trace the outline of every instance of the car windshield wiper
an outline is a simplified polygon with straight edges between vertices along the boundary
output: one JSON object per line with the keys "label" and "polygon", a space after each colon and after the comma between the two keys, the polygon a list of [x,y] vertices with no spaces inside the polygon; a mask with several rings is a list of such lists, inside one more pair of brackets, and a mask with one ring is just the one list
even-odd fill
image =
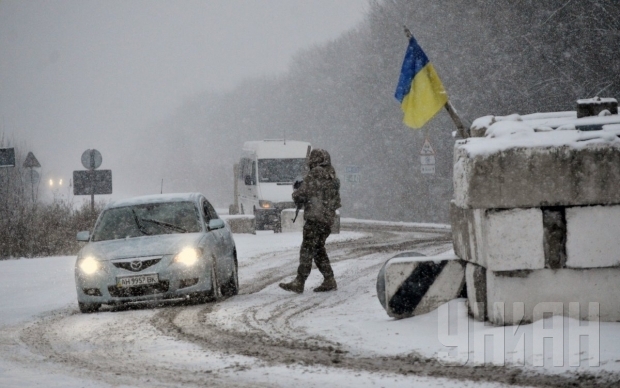
{"label": "car windshield wiper", "polygon": [[175,225],[161,221],[152,219],[144,218],[140,219],[144,222],[148,222],[152,223],[166,227],[179,231],[183,233],[187,233],[189,231],[188,230],[180,226]]}
{"label": "car windshield wiper", "polygon": [[131,209],[132,212],[134,217],[134,220],[140,232],[145,235],[152,235],[152,233],[149,233],[144,227],[140,221],[140,218],[136,213],[134,209]]}

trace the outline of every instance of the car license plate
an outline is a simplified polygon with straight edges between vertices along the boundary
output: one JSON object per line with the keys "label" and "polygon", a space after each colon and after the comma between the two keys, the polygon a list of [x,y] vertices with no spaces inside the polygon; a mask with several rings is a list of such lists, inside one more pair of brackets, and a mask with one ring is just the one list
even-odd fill
{"label": "car license plate", "polygon": [[117,277],[117,287],[122,288],[127,287],[131,287],[147,285],[153,285],[159,283],[158,274],[146,274],[142,275],[122,277]]}

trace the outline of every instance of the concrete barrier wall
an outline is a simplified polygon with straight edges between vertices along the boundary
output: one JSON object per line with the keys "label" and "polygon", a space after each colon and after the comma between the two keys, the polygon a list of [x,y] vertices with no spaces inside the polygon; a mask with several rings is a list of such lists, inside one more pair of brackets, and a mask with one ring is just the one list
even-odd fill
{"label": "concrete barrier wall", "polygon": [[562,303],[564,315],[568,315],[570,302],[578,302],[580,307],[580,319],[588,319],[589,304],[593,302],[600,305],[600,321],[620,321],[620,305],[617,298],[620,293],[620,284],[617,280],[620,275],[620,268],[592,269],[565,269],[557,270],[547,269],[527,271],[494,272],[468,262],[466,270],[466,281],[469,312],[475,319],[481,321],[488,320],[496,325],[516,325],[530,323],[534,320],[536,305],[540,307],[550,303]]}
{"label": "concrete barrier wall", "polygon": [[295,218],[295,209],[284,209],[281,213],[281,224],[283,233],[293,232],[297,232],[301,233],[303,231],[304,221],[303,217],[304,215],[303,210],[300,210],[295,222],[291,221]]}
{"label": "concrete barrier wall", "polygon": [[[511,273],[506,273],[487,271],[487,294],[486,298],[488,319],[495,325],[517,325],[521,323],[529,323],[533,321],[535,307],[540,304],[558,302],[562,303],[564,315],[568,315],[570,302],[580,302],[580,316],[582,320],[588,319],[589,303],[594,302],[600,304],[600,320],[613,322],[620,321],[620,304],[618,300],[620,293],[620,268],[598,269],[562,269],[558,270],[546,269],[531,271],[519,271]],[[523,303],[523,320],[518,316],[514,317],[515,303]],[[502,309],[504,317],[502,321]]]}
{"label": "concrete barrier wall", "polygon": [[253,215],[224,215],[220,217],[226,222],[230,229],[232,233],[242,233],[255,234],[255,219]]}
{"label": "concrete barrier wall", "polygon": [[507,271],[523,269],[540,269],[545,268],[545,255],[543,243],[543,219],[541,209],[534,208],[526,209],[466,209],[458,208],[453,200],[451,204],[451,215],[453,235],[453,242],[455,253],[464,260],[483,266],[494,271]]}
{"label": "concrete barrier wall", "polygon": [[[303,210],[300,210],[297,218],[295,222],[291,221],[295,218],[295,209],[284,209],[281,213],[281,219],[282,231],[283,233],[292,232],[303,232],[304,220],[303,218],[304,214]],[[340,234],[340,212],[336,210],[336,217],[332,226],[331,234]]]}
{"label": "concrete barrier wall", "polygon": [[[588,317],[590,304],[600,304],[600,321],[620,321],[620,172],[620,130],[602,124],[620,121],[618,115],[577,119],[573,112],[556,112],[551,114],[536,114],[529,116],[486,117],[478,119],[472,126],[472,132],[481,137],[457,141],[454,154],[454,200],[451,204],[451,220],[455,254],[467,263],[465,274],[469,311],[476,320],[489,320],[496,325],[528,323],[541,317],[538,313],[555,302],[565,316],[569,314],[569,303],[578,303],[582,320]],[[582,132],[575,128],[599,128]]]}
{"label": "concrete barrier wall", "polygon": [[401,318],[428,313],[440,305],[464,294],[465,277],[464,264],[453,254],[429,257],[421,257],[418,253],[410,252],[398,255],[386,262],[379,273],[377,281],[377,297],[389,316],[396,318]]}
{"label": "concrete barrier wall", "polygon": [[589,207],[574,207],[566,209],[566,226],[567,230],[566,243],[566,266],[574,268],[592,268],[620,266],[620,206],[591,206]]}
{"label": "concrete barrier wall", "polygon": [[483,138],[457,142],[455,149],[454,180],[455,201],[460,208],[526,208],[531,207],[612,204],[620,204],[620,146],[614,143],[592,144],[580,149],[568,147],[526,147],[492,151],[488,154],[471,153],[471,149],[478,143],[490,140]]}

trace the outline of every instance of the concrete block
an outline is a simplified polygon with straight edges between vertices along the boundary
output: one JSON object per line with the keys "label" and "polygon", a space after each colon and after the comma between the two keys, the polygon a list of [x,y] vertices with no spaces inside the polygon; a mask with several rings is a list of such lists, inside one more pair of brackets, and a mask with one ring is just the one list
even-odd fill
{"label": "concrete block", "polygon": [[544,231],[543,242],[546,268],[557,269],[565,267],[566,261],[566,227],[565,208],[542,208],[543,218],[543,227]]}
{"label": "concrete block", "polygon": [[487,317],[486,302],[487,289],[486,280],[486,268],[471,263],[467,263],[465,274],[469,314],[475,319],[479,321],[486,321]]}
{"label": "concrete block", "polygon": [[377,295],[380,302],[390,317],[401,318],[428,313],[443,304],[462,295],[464,291],[465,280],[464,265],[456,256],[451,254],[429,257],[420,257],[420,253],[411,252],[398,255],[386,262],[378,274],[377,283]]}
{"label": "concrete block", "polygon": [[[300,210],[297,218],[295,222],[291,221],[295,218],[295,209],[284,209],[281,213],[281,224],[283,233],[290,232],[303,232],[303,227],[305,223],[303,217],[303,210]],[[336,217],[332,226],[331,234],[340,234],[340,212],[336,210]]]}
{"label": "concrete block", "polygon": [[[458,141],[455,147],[454,158],[454,189],[456,205],[462,208],[524,208],[548,206],[592,205],[605,204],[620,204],[620,143],[616,137],[612,140],[596,139],[589,142],[579,140],[578,135],[573,135],[578,139],[569,145],[555,146],[514,146],[505,139],[475,138]],[[554,131],[550,133],[536,133],[532,135],[544,136],[551,145],[555,139],[549,136],[560,136],[554,132],[572,132],[570,131]],[[526,140],[516,139],[527,145]],[[530,142],[536,145],[535,137]]]}
{"label": "concrete block", "polygon": [[566,208],[566,227],[567,231],[566,248],[566,266],[572,268],[591,268],[620,266],[620,206],[590,206],[588,207],[576,207]]}
{"label": "concrete block", "polygon": [[461,259],[467,261],[473,261],[472,255],[470,252],[470,247],[476,243],[470,245],[470,239],[469,230],[470,226],[468,213],[472,210],[459,208],[453,199],[450,203],[450,211],[451,227],[453,239],[453,248],[456,255]]}
{"label": "concrete block", "polygon": [[221,218],[226,222],[230,229],[232,233],[242,233],[255,234],[255,219],[254,215],[222,215]]}
{"label": "concrete block", "polygon": [[295,232],[302,233],[304,224],[303,216],[304,216],[303,210],[300,210],[298,216],[293,224],[293,220],[295,217],[295,209],[284,209],[281,213],[281,221],[282,233]]}
{"label": "concrete block", "polygon": [[524,209],[463,209],[451,203],[451,218],[453,234],[453,242],[455,253],[462,259],[487,268],[494,271],[506,271],[528,269],[540,269],[545,268],[545,253],[543,243],[543,218],[541,209],[536,208]]}
{"label": "concrete block", "polygon": [[612,322],[620,321],[620,281],[620,268],[590,269],[570,269],[566,268],[557,270],[545,269],[530,271],[497,272],[487,271],[487,313],[489,321],[496,325],[513,325],[532,322],[534,317],[534,309],[538,304],[559,302],[563,304],[563,315],[569,316],[569,302],[578,302],[580,306],[580,318],[584,320],[588,319],[589,303],[599,303],[600,309],[600,320]]}

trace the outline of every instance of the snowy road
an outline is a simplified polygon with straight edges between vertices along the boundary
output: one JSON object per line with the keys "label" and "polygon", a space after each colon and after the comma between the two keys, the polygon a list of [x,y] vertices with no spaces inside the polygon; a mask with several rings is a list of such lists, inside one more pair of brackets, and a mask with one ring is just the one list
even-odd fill
{"label": "snowy road", "polygon": [[[439,387],[468,386],[498,387],[517,383],[522,386],[564,386],[573,381],[562,376],[536,375],[505,367],[445,367],[426,355],[436,351],[426,343],[403,343],[398,336],[410,320],[390,320],[378,303],[374,290],[376,275],[383,262],[398,252],[415,250],[430,256],[451,249],[450,230],[440,228],[386,224],[345,223],[342,234],[330,237],[328,248],[339,286],[338,292],[315,294],[310,290],[321,282],[320,274],[314,268],[303,295],[287,293],[277,288],[277,283],[295,274],[301,234],[235,235],[239,253],[240,295],[212,304],[189,306],[174,304],[126,309],[102,309],[101,313],[86,315],[78,313],[73,287],[72,268],[74,257],[8,261],[1,269],[9,273],[23,267],[22,262],[48,272],[23,290],[29,298],[9,298],[7,282],[13,289],[24,286],[17,280],[4,279],[0,336],[0,386],[93,387],[124,386],[218,386],[231,387],[311,386],[373,387],[420,386]],[[37,301],[47,294],[55,297],[45,305]],[[60,268],[55,272],[47,268],[52,261]],[[432,319],[432,313],[415,319]]]}

